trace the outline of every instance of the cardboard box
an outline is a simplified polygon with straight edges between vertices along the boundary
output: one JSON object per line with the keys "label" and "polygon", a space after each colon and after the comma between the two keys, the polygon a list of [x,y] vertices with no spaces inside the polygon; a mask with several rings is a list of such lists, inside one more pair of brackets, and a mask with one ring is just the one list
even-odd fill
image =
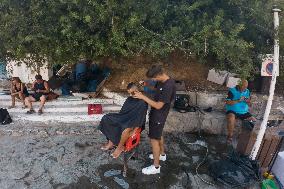
{"label": "cardboard box", "polygon": [[236,86],[241,79],[236,77],[230,76],[228,76],[226,81],[226,85],[228,88],[232,88]]}
{"label": "cardboard box", "polygon": [[210,69],[208,75],[207,80],[218,84],[223,85],[225,82],[228,75],[228,72],[226,71],[217,71],[214,69]]}

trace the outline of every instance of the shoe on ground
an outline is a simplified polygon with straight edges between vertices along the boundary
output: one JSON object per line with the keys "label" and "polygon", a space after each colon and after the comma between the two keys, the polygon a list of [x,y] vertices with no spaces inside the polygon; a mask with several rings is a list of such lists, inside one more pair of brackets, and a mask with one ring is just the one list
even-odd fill
{"label": "shoe on ground", "polygon": [[151,166],[143,168],[142,171],[143,174],[148,175],[159,174],[160,173],[160,169],[161,167],[160,165],[157,169],[154,165],[151,165]]}
{"label": "shoe on ground", "polygon": [[[166,154],[164,155],[160,155],[159,160],[162,161],[166,161]],[[153,156],[153,154],[150,154],[149,157],[150,159],[154,159]]]}
{"label": "shoe on ground", "polygon": [[27,110],[27,114],[32,114],[36,112],[32,109],[28,111]]}

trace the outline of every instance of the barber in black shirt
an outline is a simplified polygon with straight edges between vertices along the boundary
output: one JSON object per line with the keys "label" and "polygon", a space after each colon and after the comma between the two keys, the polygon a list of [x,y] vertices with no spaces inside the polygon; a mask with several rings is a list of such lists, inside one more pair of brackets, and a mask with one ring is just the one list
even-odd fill
{"label": "barber in black shirt", "polygon": [[151,106],[151,110],[149,116],[149,136],[151,143],[153,154],[150,154],[149,157],[150,159],[154,159],[154,164],[148,167],[142,169],[142,173],[147,175],[160,173],[160,160],[165,161],[166,159],[166,155],[164,150],[164,146],[163,129],[170,109],[171,103],[174,100],[176,92],[175,85],[175,81],[168,76],[163,70],[161,66],[157,66],[155,65],[150,68],[146,74],[147,77],[152,79],[158,82],[156,87],[156,91],[154,96],[154,100],[152,100],[146,96],[139,92],[135,93],[134,97],[143,100]]}

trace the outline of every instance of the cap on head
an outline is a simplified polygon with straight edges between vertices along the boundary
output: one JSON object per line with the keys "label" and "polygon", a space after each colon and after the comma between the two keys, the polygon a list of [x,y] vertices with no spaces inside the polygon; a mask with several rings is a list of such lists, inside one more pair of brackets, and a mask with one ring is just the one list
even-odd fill
{"label": "cap on head", "polygon": [[37,80],[42,80],[42,76],[40,75],[36,75],[35,78]]}
{"label": "cap on head", "polygon": [[146,74],[147,77],[150,78],[154,78],[158,76],[158,75],[162,75],[164,73],[162,67],[163,66],[158,65],[154,65],[149,69],[148,70]]}

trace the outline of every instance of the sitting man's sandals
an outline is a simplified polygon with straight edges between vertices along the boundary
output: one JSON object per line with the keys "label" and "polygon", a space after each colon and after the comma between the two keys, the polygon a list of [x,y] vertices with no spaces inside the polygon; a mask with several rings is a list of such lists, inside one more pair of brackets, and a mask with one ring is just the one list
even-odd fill
{"label": "sitting man's sandals", "polygon": [[28,111],[27,110],[27,114],[32,114],[36,112],[32,109]]}
{"label": "sitting man's sandals", "polygon": [[227,137],[227,143],[228,145],[232,145],[233,139],[232,137]]}
{"label": "sitting man's sandals", "polygon": [[109,155],[115,159],[117,159],[120,155],[123,151],[124,153],[124,148],[116,148],[114,152],[110,154],[112,155]]}
{"label": "sitting man's sandals", "polygon": [[10,109],[15,108],[15,106],[12,106],[12,105],[7,108]]}
{"label": "sitting man's sandals", "polygon": [[43,113],[42,109],[39,109],[38,112],[39,115],[43,114]]}
{"label": "sitting man's sandals", "polygon": [[116,147],[114,146],[110,147],[106,146],[102,146],[100,149],[104,151],[112,150]]}

